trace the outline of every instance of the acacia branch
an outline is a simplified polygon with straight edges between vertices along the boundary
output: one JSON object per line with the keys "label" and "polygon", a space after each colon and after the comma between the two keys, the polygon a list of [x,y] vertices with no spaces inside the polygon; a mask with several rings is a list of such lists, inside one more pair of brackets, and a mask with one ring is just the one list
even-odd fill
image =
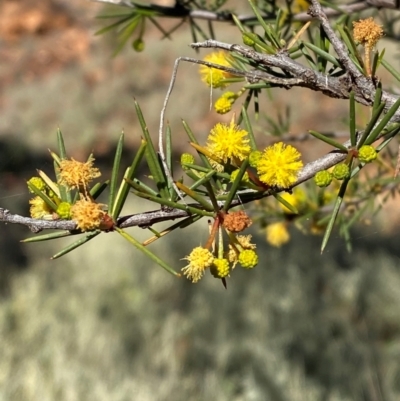
{"label": "acacia branch", "polygon": [[[200,9],[193,10],[181,4],[176,2],[174,6],[162,6],[155,4],[151,4],[139,7],[159,12],[158,17],[171,18],[188,18],[196,20],[202,20],[229,23],[233,22],[231,13],[224,11],[212,11]],[[371,8],[379,8],[400,9],[399,0],[365,0],[346,5],[340,5],[335,8],[323,7],[323,11],[327,17],[335,17],[344,14],[350,14],[362,11]],[[135,9],[136,5],[127,0],[90,0],[93,2],[126,7]],[[302,12],[291,16],[292,21],[306,22],[313,18],[306,12]],[[257,20],[254,14],[238,14],[237,19],[243,23],[249,23]],[[276,19],[276,14],[266,15],[261,14],[264,19]]]}
{"label": "acacia branch", "polygon": [[[375,96],[375,88],[372,79],[356,73],[352,67],[349,67],[349,72],[341,77],[332,77],[318,72],[291,59],[289,54],[286,50],[282,50],[273,55],[256,52],[252,49],[236,44],[230,44],[210,39],[203,42],[191,43],[192,48],[216,48],[225,50],[231,52],[235,52],[255,62],[256,64],[270,68],[278,68],[287,74],[291,77],[282,79],[282,86],[285,86],[285,80],[290,78],[298,80],[291,83],[287,80],[288,86],[296,86],[305,87],[314,91],[322,92],[323,94],[333,98],[345,99],[349,99],[350,93],[353,90],[357,102],[364,105],[371,106]],[[260,71],[249,73],[220,66],[215,65],[198,60],[197,63],[207,65],[239,75],[258,78],[266,82],[276,83],[273,80],[269,81],[268,75]],[[386,103],[385,108],[386,111],[397,101],[398,97],[386,91],[382,91],[382,101]],[[348,56],[345,49],[338,46],[334,49],[340,52],[339,57],[342,59],[346,69],[348,64],[346,60]],[[393,117],[392,122],[400,122],[400,110],[398,110]]]}
{"label": "acacia branch", "polygon": [[[258,53],[253,50],[240,45],[229,44],[213,40],[192,44],[192,48],[218,48],[239,53],[256,64],[265,68],[269,72],[257,70],[243,71],[217,65],[196,59],[182,58],[177,60],[176,65],[181,60],[193,62],[224,70],[233,74],[243,76],[250,82],[263,81],[272,85],[285,87],[302,86],[335,98],[348,99],[351,91],[355,93],[355,100],[365,105],[371,105],[375,95],[375,88],[372,80],[364,76],[357,70],[349,57],[346,49],[329,24],[325,11],[316,0],[312,0],[310,11],[311,16],[319,20],[331,42],[346,73],[342,78],[330,77],[315,71],[291,59],[289,54],[286,50],[282,50],[272,55]],[[160,222],[189,217],[191,212],[178,209],[158,210],[121,217],[115,222],[115,226],[121,228],[133,227],[135,226],[145,228]],[[0,221],[7,223],[20,224],[29,227],[34,233],[46,229],[65,230],[73,232],[78,232],[76,222],[69,220],[44,220],[34,219],[13,214],[7,209],[0,208]],[[327,169],[346,159],[347,153],[335,151],[305,165],[299,174],[297,181],[290,189],[310,179],[319,171]],[[272,195],[272,191],[259,192],[252,190],[246,190],[237,192],[238,200],[232,201],[230,208]],[[398,99],[391,94],[383,91],[382,98],[386,103],[386,110]],[[132,6],[131,3],[121,0],[95,0],[105,3],[110,3],[119,5]],[[392,122],[400,122],[400,113],[399,111],[392,117]],[[285,78],[276,73],[277,68],[285,73]],[[162,132],[164,116],[162,113],[160,128]],[[162,110],[165,111],[168,99],[168,95]],[[162,149],[162,136],[160,136],[160,149]],[[219,206],[223,208],[224,202],[218,202]],[[344,146],[350,146],[349,142],[345,142]],[[201,209],[202,205],[195,205],[195,207]]]}
{"label": "acacia branch", "polygon": [[[157,210],[119,217],[115,225],[120,228],[137,227],[146,228],[160,222],[175,220],[175,219],[188,217],[192,214],[186,211],[178,209],[170,210]],[[72,220],[47,220],[35,219],[14,214],[5,208],[0,208],[0,222],[24,225],[28,227],[32,232],[36,233],[46,229],[76,231],[77,227],[76,223]],[[307,164],[299,173],[297,181],[291,188],[293,188],[313,177],[319,171],[330,168],[345,159],[346,154],[337,152],[332,152],[314,161]],[[249,203],[257,199],[265,198],[272,195],[271,191],[259,192],[252,190],[238,191],[238,199],[232,202],[231,207],[235,207],[244,204]],[[218,202],[219,206],[223,208],[224,202]],[[201,205],[189,205],[201,209]]]}

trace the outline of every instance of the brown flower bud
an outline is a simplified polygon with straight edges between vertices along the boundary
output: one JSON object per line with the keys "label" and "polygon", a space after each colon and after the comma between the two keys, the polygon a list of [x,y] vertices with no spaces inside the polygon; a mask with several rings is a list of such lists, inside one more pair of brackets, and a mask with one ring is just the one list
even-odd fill
{"label": "brown flower bud", "polygon": [[223,226],[228,230],[234,233],[236,233],[240,232],[244,230],[252,224],[252,221],[246,213],[245,211],[241,210],[242,211],[233,212],[226,214],[224,218]]}

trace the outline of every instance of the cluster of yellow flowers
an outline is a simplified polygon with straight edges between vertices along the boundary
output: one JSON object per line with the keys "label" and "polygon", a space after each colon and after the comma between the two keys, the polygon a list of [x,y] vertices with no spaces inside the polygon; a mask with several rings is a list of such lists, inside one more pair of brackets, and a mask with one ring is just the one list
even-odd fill
{"label": "cluster of yellow flowers", "polygon": [[[303,164],[300,159],[300,153],[293,147],[280,142],[266,148],[263,153],[251,148],[247,131],[239,128],[235,123],[233,117],[229,125],[218,123],[211,131],[208,137],[206,148],[208,156],[216,163],[222,165],[229,164],[240,167],[240,163],[249,156],[251,166],[257,169],[258,181],[255,185],[262,183],[271,187],[288,188],[296,182],[298,171],[302,168]],[[204,65],[199,70],[203,81],[214,88],[224,88],[230,83],[229,79],[233,77],[231,73],[226,71]],[[231,110],[231,106],[243,91],[236,94],[232,92],[227,92],[218,99],[215,106],[218,113],[225,113]],[[232,66],[233,60],[231,56],[222,50],[208,55],[203,60],[212,63],[217,64],[223,67]]]}
{"label": "cluster of yellow flowers", "polygon": [[[28,182],[28,187],[31,193],[35,193],[37,195],[30,200],[30,213],[32,218],[39,219],[57,219],[74,220],[81,231],[89,231],[100,228],[106,216],[106,212],[103,209],[103,205],[96,203],[90,194],[89,187],[90,182],[101,175],[100,171],[92,165],[94,161],[93,157],[89,157],[88,161],[83,163],[72,159],[64,159],[58,161],[58,178],[57,183],[53,182],[45,173],[40,172],[40,177],[32,177]],[[77,200],[69,202],[62,201],[60,191],[60,186],[64,186],[67,191],[77,190]]]}
{"label": "cluster of yellow flowers", "polygon": [[[244,211],[238,211],[225,214],[221,214],[216,220],[216,225],[218,225],[218,240],[216,242],[212,231],[206,247],[195,247],[190,254],[185,259],[190,263],[182,269],[183,274],[194,283],[198,282],[203,276],[208,268],[215,278],[221,279],[225,282],[226,276],[227,278],[238,263],[245,269],[253,269],[258,263],[258,256],[255,250],[257,245],[251,243],[251,235],[237,235],[251,225],[252,221]],[[223,230],[227,233],[227,237],[229,242],[227,247],[224,247]],[[212,248],[211,252],[208,248]]]}
{"label": "cluster of yellow flowers", "polygon": [[[196,145],[196,149],[208,157],[214,170],[221,173],[230,172],[230,183],[234,181],[244,161],[249,159],[249,166],[241,180],[244,187],[256,188],[260,191],[264,191],[270,188],[283,189],[288,189],[296,182],[298,173],[303,165],[299,151],[291,146],[279,142],[260,151],[253,149],[250,143],[249,133],[235,124],[234,115],[229,124],[217,123],[211,130],[204,147]],[[251,236],[236,235],[249,226],[250,219],[244,211],[240,211],[216,215],[216,225],[224,228],[228,234],[229,242],[228,250],[223,252],[223,240],[216,241],[219,245],[213,251],[209,250],[215,242],[215,237],[208,241],[206,247],[196,247],[188,257],[184,258],[190,263],[182,269],[185,276],[194,282],[198,282],[208,268],[215,277],[223,279],[228,276],[234,267],[238,264],[247,269],[253,268],[258,262],[258,257],[255,249],[255,245],[250,242]],[[288,233],[279,234],[277,230],[278,226],[269,227],[269,242],[275,246],[279,246],[288,240]],[[187,164],[194,164],[194,157],[186,154],[181,160]],[[186,165],[185,171],[189,170]]]}
{"label": "cluster of yellow flowers", "polygon": [[[248,158],[250,166],[241,179],[242,186],[260,190],[265,190],[270,188],[289,191],[283,193],[279,196],[296,208],[298,204],[300,191],[295,190],[289,193],[296,182],[298,174],[303,165],[299,151],[292,146],[279,142],[267,147],[262,151],[258,150],[251,146],[248,132],[235,124],[234,116],[229,124],[216,124],[209,134],[204,150],[214,170],[218,172],[229,172],[233,183],[244,160]],[[369,53],[383,34],[382,27],[374,22],[373,17],[353,23],[354,40],[366,47],[365,63],[369,72]],[[283,215],[276,215],[283,217],[277,221],[268,222],[266,226],[266,239],[272,246],[279,247],[289,241],[290,237],[288,229],[289,224],[295,220],[292,216],[292,212],[284,206]],[[214,88],[224,89],[233,82],[238,82],[242,78],[233,76],[231,71],[222,70],[203,64],[200,68],[201,79],[208,85]],[[332,183],[332,179],[343,180],[349,177],[351,172],[347,163],[340,163],[329,171],[319,171],[314,178],[316,185],[322,188],[322,193],[328,193],[323,189]],[[238,93],[228,91],[218,98],[214,106],[216,111],[221,114],[228,113],[237,99],[246,91],[243,87]],[[205,57],[204,61],[217,64],[223,67],[233,67],[235,63],[234,56],[222,51],[212,53]],[[377,158],[377,153],[374,147],[370,145],[365,145],[359,148],[355,155],[362,164],[369,163]],[[311,227],[308,231],[314,233],[321,233],[320,223],[311,219]],[[291,11],[298,12],[308,7],[308,2],[295,2],[299,8]],[[310,212],[316,207],[310,202],[305,202],[303,197],[303,207]]]}
{"label": "cluster of yellow flowers", "polygon": [[[212,88],[218,88],[223,89],[230,85],[232,81],[238,82],[244,80],[239,77],[235,77],[231,72],[211,67],[204,65],[200,65],[200,73],[202,81]],[[228,91],[221,95],[216,101],[214,105],[215,110],[220,114],[224,114],[230,112],[235,101],[246,91],[242,90],[237,93],[230,91]],[[223,67],[228,67],[232,68],[234,60],[230,55],[223,51],[217,51],[209,54],[204,57],[204,62],[212,63]]]}
{"label": "cluster of yellow flowers", "polygon": [[249,171],[247,176],[252,183],[262,189],[273,187],[284,189],[290,188],[296,182],[298,173],[303,166],[300,152],[292,146],[279,142],[271,146],[266,147],[263,152],[257,150],[253,150],[250,145],[249,133],[235,124],[234,116],[229,124],[217,123],[211,130],[204,148],[204,153],[217,164],[231,168],[232,166],[238,168],[245,159],[249,158],[250,166],[256,170],[257,174],[256,176],[253,171]]}

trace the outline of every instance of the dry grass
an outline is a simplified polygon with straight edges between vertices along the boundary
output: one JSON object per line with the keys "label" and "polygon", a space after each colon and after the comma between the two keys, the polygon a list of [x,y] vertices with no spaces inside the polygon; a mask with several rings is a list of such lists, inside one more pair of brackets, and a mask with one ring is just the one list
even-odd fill
{"label": "dry grass", "polygon": [[[236,270],[227,290],[209,275],[197,285],[174,278],[144,259],[113,234],[107,234],[59,261],[49,262],[43,255],[43,247],[30,247],[32,266],[11,280],[11,296],[2,300],[0,311],[0,400],[35,400],[188,400],[336,400],[395,399],[399,396],[398,379],[400,373],[397,361],[400,350],[400,323],[396,306],[400,301],[398,256],[390,256],[390,244],[386,244],[386,256],[383,244],[360,244],[353,255],[344,254],[336,243],[323,258],[315,254],[316,241],[297,238],[283,251],[269,250],[264,255],[259,267],[251,272]],[[175,261],[185,253],[178,235],[158,247],[157,252]],[[368,398],[374,391],[378,398]]]}

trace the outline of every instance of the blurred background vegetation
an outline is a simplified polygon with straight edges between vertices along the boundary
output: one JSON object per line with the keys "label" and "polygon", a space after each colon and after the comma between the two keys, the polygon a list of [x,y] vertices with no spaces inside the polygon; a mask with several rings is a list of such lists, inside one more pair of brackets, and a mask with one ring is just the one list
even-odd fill
{"label": "blurred background vegetation", "polygon": [[[263,231],[252,229],[263,258],[255,271],[237,271],[225,290],[210,274],[197,285],[171,276],[112,234],[107,234],[59,260],[49,261],[50,256],[67,244],[68,240],[42,244],[20,245],[19,240],[30,235],[25,227],[0,225],[0,400],[42,401],[209,400],[223,401],[400,400],[400,251],[397,238],[399,216],[395,198],[374,224],[353,233],[354,253],[348,254],[340,237],[333,238],[325,254],[319,255],[320,238],[293,233],[291,243],[278,250],[267,245]],[[0,206],[27,215],[29,195],[25,183],[39,168],[51,173],[52,165],[47,149],[55,149],[55,131],[60,126],[71,156],[83,161],[92,150],[105,177],[111,164],[112,155],[120,130],[126,131],[126,161],[138,146],[140,131],[133,106],[134,97],[139,101],[152,134],[156,138],[161,108],[175,58],[181,55],[195,56],[188,46],[192,38],[183,28],[171,40],[160,41],[160,33],[150,30],[146,37],[146,50],[139,54],[127,47],[114,59],[115,37],[94,37],[94,32],[102,26],[94,19],[103,6],[81,0],[2,0],[0,8]],[[317,130],[344,130],[348,102],[330,100],[318,94],[295,89],[262,101],[261,108],[273,119],[291,105],[290,133],[301,133],[310,128]],[[176,138],[176,161],[181,151],[187,150],[180,119],[184,118],[202,139],[216,122],[230,119],[209,111],[209,90],[200,83],[196,65],[183,65],[167,114]],[[205,221],[187,233],[187,242],[179,232],[155,245],[155,252],[180,268],[185,264],[179,260],[207,237]],[[307,162],[326,150],[310,142],[302,145]],[[261,143],[269,143],[263,117],[254,125]],[[239,42],[235,29],[225,26],[218,38]],[[144,206],[134,198],[126,213],[141,211]],[[393,64],[399,66],[394,45],[388,42]],[[133,235],[145,238],[150,235],[135,228]]]}

